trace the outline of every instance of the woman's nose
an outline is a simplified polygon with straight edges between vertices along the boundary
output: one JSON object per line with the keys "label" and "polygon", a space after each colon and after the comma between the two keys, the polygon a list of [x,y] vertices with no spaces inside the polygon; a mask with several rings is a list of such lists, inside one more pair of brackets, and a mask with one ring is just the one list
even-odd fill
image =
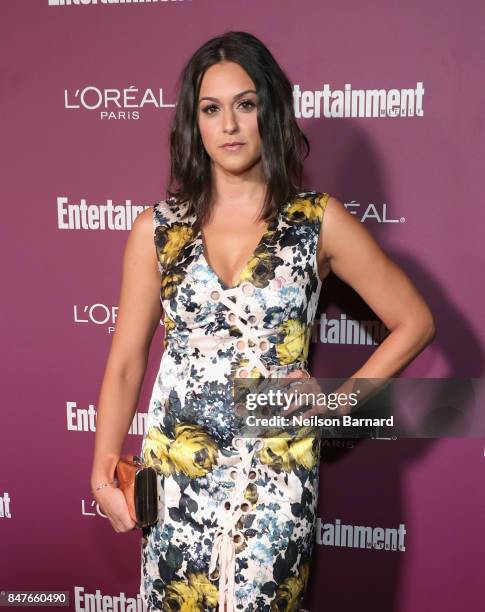
{"label": "woman's nose", "polygon": [[231,112],[225,112],[223,118],[223,125],[224,131],[229,132],[233,132],[237,127],[237,123],[235,119],[234,114]]}

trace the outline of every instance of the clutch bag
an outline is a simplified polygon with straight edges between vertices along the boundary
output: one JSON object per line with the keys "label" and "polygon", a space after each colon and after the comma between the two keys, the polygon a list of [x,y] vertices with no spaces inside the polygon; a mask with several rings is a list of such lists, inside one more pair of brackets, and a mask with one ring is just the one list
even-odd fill
{"label": "clutch bag", "polygon": [[144,464],[141,458],[136,455],[130,454],[120,457],[116,466],[116,477],[118,481],[118,485],[124,494],[130,515],[135,522],[138,528],[144,528],[157,522],[158,518],[158,493],[157,482],[158,482],[156,470],[152,467]]}

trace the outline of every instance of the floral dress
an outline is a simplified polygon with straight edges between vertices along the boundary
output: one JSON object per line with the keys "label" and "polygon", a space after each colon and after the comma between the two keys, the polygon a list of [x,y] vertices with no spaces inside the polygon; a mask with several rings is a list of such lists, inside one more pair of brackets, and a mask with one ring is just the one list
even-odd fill
{"label": "floral dress", "polygon": [[141,580],[140,591],[148,610],[179,611],[255,612],[298,611],[306,589],[314,540],[321,438],[298,436],[291,439],[237,436],[238,409],[231,401],[234,377],[279,377],[296,369],[306,368],[311,333],[321,287],[316,258],[318,236],[329,194],[312,191],[301,192],[280,207],[277,217],[271,221],[234,287],[228,287],[205,260],[202,233],[193,231],[194,216],[184,216],[184,205],[171,197],[153,206],[154,239],[161,281],[160,296],[163,308],[164,350],[151,396],[141,451],[142,458],[158,471],[159,521],[143,530],[141,542]]}

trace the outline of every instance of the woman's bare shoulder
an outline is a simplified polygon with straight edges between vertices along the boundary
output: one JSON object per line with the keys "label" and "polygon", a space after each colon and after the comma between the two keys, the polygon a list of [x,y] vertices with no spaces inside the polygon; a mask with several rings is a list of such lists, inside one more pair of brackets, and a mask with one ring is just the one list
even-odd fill
{"label": "woman's bare shoulder", "polygon": [[154,221],[155,209],[158,204],[154,204],[138,214],[133,223],[132,229],[132,233],[141,234],[146,236],[153,233],[154,225]]}

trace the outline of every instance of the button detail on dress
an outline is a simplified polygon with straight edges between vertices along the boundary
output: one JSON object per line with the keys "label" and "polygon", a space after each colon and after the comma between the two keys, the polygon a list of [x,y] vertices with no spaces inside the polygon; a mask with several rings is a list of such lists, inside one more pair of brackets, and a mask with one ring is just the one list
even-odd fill
{"label": "button detail on dress", "polygon": [[234,437],[233,440],[233,444],[236,449],[241,449],[243,445],[243,441],[242,438],[238,437]]}
{"label": "button detail on dress", "polygon": [[248,282],[244,282],[241,286],[241,289],[245,295],[252,295],[254,291],[254,288],[252,284]]}
{"label": "button detail on dress", "polygon": [[236,377],[238,377],[245,378],[249,376],[249,372],[247,368],[243,367],[241,367],[237,369],[236,373]]}

